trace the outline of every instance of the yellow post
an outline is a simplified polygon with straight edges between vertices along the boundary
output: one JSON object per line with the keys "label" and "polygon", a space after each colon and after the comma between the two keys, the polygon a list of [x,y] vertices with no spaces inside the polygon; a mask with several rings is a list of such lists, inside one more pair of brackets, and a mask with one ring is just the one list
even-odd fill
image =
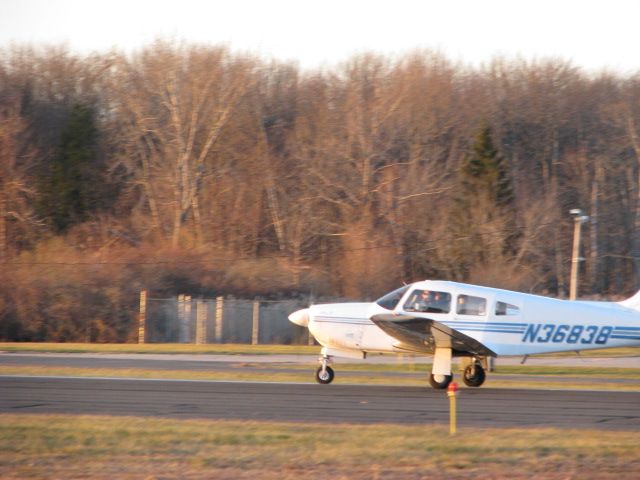
{"label": "yellow post", "polygon": [[457,383],[451,382],[448,387],[447,392],[450,402],[450,435],[456,435],[456,425],[457,421],[456,414],[456,397],[458,389]]}

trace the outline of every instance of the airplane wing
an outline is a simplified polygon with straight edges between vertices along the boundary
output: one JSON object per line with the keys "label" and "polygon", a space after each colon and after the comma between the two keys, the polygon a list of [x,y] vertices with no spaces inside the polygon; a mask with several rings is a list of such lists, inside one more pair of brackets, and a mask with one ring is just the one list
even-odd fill
{"label": "airplane wing", "polygon": [[370,317],[374,323],[389,335],[397,339],[402,347],[430,353],[434,352],[436,346],[452,348],[454,355],[464,355],[497,356],[492,350],[473,338],[432,319],[400,315],[380,314]]}

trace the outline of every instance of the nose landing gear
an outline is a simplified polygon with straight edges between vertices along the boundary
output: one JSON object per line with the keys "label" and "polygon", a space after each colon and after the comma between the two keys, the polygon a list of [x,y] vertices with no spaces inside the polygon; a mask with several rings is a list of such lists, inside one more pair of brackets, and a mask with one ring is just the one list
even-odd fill
{"label": "nose landing gear", "polygon": [[328,365],[331,361],[331,357],[327,355],[322,355],[319,360],[321,365],[317,370],[315,375],[317,383],[324,384],[328,384],[332,382],[335,376],[333,369]]}
{"label": "nose landing gear", "polygon": [[334,372],[332,368],[328,366],[324,367],[319,367],[316,372],[316,381],[321,384],[328,384],[332,382],[335,376]]}

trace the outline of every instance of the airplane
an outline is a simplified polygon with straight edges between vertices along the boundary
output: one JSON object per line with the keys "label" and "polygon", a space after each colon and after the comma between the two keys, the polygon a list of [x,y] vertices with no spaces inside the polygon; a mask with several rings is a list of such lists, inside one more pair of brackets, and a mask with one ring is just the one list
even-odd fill
{"label": "airplane", "polygon": [[468,387],[479,387],[485,382],[490,357],[523,356],[556,352],[622,347],[640,346],[640,291],[627,300],[617,302],[564,300],[488,287],[440,280],[425,280],[403,286],[370,303],[351,303],[317,304],[294,312],[288,317],[291,322],[308,329],[322,347],[316,377],[317,383],[330,384],[336,375],[330,365],[334,357],[365,359],[368,353],[404,353],[434,355],[429,382],[434,389],[446,389],[452,379],[452,357],[461,358],[462,380]]}

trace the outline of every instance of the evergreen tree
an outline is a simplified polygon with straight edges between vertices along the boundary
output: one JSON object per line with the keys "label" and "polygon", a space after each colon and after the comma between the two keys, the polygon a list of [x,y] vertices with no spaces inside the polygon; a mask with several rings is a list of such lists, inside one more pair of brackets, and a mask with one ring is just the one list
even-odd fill
{"label": "evergreen tree", "polygon": [[453,204],[450,224],[454,240],[451,244],[451,257],[455,265],[454,269],[460,279],[468,280],[472,272],[506,261],[513,252],[517,241],[517,235],[513,227],[515,222],[514,207],[514,196],[511,182],[506,163],[493,142],[491,128],[485,123],[476,136],[470,154],[466,156],[459,172],[459,190]]}
{"label": "evergreen tree", "polygon": [[504,160],[494,145],[490,126],[486,124],[478,131],[473,147],[473,154],[466,158],[462,168],[462,183],[468,200],[478,196],[486,196],[492,206],[499,210],[503,207],[512,206],[514,199],[512,186]]}
{"label": "evergreen tree", "polygon": [[92,109],[76,103],[71,109],[68,120],[62,133],[60,143],[41,183],[41,215],[47,219],[56,233],[62,233],[75,224],[85,221],[98,206],[98,193],[101,189],[100,184],[100,165],[98,161],[97,130]]}

